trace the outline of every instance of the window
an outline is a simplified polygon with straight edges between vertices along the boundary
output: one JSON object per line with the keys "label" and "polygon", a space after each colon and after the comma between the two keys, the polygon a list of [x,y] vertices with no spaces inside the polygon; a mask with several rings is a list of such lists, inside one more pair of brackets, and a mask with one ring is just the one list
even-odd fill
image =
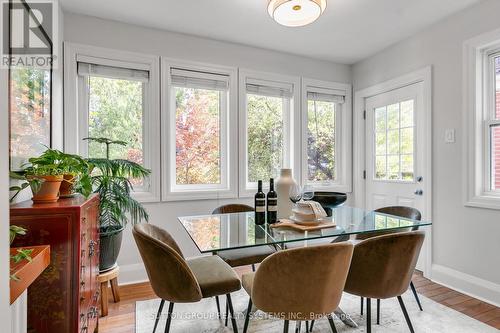
{"label": "window", "polygon": [[270,178],[277,178],[281,168],[289,168],[294,167],[293,162],[294,150],[293,134],[296,114],[294,104],[296,100],[297,81],[293,78],[267,75],[262,73],[247,73],[243,71],[240,75],[240,108],[241,112],[240,119],[241,123],[240,128],[240,157],[240,195],[249,195],[256,191],[258,180],[263,180],[264,184],[268,184]]}
{"label": "window", "polygon": [[491,176],[490,180],[491,184],[491,189],[495,191],[500,191],[500,52],[490,56],[490,67],[489,69],[493,77],[490,88],[490,94],[492,97],[492,104],[490,110],[490,119],[488,123],[490,130],[490,145],[491,171]]}
{"label": "window", "polygon": [[410,100],[386,106],[375,109],[375,180],[389,180],[409,182],[414,182],[414,122],[413,120],[414,100]]}
{"label": "window", "polygon": [[464,79],[466,83],[466,90],[464,94],[464,101],[466,117],[465,126],[468,140],[466,174],[467,178],[466,199],[466,205],[494,209],[500,209],[500,33],[492,32],[474,38],[465,42],[464,53],[465,68]]}
{"label": "window", "polygon": [[302,177],[303,183],[311,185],[317,189],[350,191],[348,152],[350,145],[350,127],[350,85],[307,79],[302,79],[303,106],[302,155]]}
{"label": "window", "polygon": [[110,158],[131,160],[151,170],[151,175],[146,179],[131,179],[134,189],[134,196],[141,201],[158,201],[160,197],[159,175],[160,171],[159,158],[159,112],[158,87],[159,67],[158,58],[98,48],[69,45],[65,49],[68,76],[74,69],[75,77],[64,78],[70,83],[75,81],[75,85],[66,83],[67,99],[65,109],[65,150],[94,158],[105,158],[107,153],[104,145],[82,139],[86,137],[104,137],[125,142],[125,145],[111,145]]}
{"label": "window", "polygon": [[39,155],[46,149],[45,146],[51,147],[51,70],[42,69],[30,67],[14,67],[9,70],[9,104],[10,128],[10,166],[11,170],[18,170],[23,163],[27,162],[28,158]]}
{"label": "window", "polygon": [[166,124],[168,140],[166,145],[168,150],[167,166],[168,181],[166,188],[165,196],[167,200],[200,199],[226,197],[234,197],[234,181],[235,173],[231,172],[229,166],[234,154],[230,151],[230,131],[229,122],[237,119],[230,111],[232,89],[230,84],[235,80],[233,71],[225,69],[202,67],[192,64],[175,64],[165,60],[164,78],[167,83],[166,92],[168,120]]}

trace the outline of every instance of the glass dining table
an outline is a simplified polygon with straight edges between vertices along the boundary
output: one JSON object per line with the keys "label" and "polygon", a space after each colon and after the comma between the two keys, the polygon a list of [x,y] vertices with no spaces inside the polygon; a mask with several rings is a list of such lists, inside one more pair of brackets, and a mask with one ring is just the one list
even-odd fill
{"label": "glass dining table", "polygon": [[[376,232],[388,232],[407,231],[419,229],[424,230],[433,224],[429,221],[415,220],[347,206],[340,206],[332,209],[332,216],[324,218],[334,226],[313,231],[301,231],[287,227],[271,227],[268,223],[256,226],[254,212],[237,213],[213,215],[185,216],[178,218],[180,222],[201,253],[210,253],[215,254],[222,251],[249,248],[259,246],[274,246],[277,250],[286,249],[288,243],[300,244],[304,246],[315,245],[322,242],[348,240],[352,236]],[[339,308],[335,313],[347,325],[357,327],[355,323]]]}

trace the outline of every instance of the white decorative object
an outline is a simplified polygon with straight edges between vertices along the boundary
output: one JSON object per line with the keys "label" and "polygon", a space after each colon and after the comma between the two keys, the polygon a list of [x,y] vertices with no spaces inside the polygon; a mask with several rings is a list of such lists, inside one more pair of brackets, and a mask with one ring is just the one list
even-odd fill
{"label": "white decorative object", "polygon": [[318,203],[314,201],[299,201],[296,205],[292,210],[293,215],[289,218],[293,221],[299,223],[308,224],[306,223],[314,224],[318,223],[324,218],[328,216],[322,206]]}
{"label": "white decorative object", "polygon": [[280,175],[276,181],[276,190],[278,197],[278,219],[283,218],[289,218],[292,212],[292,208],[293,204],[289,198],[289,193],[292,186],[297,184],[293,178],[291,169],[281,169]]}

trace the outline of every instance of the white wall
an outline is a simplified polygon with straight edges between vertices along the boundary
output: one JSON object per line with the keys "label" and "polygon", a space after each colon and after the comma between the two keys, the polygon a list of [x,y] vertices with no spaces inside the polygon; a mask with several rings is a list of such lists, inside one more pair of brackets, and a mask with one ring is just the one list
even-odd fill
{"label": "white wall", "polygon": [[[324,80],[351,83],[351,70],[349,66],[336,64],[273,51],[175,33],[141,27],[85,16],[65,13],[64,22],[64,37],[65,41],[130,51],[146,53],[174,58],[271,72],[283,74],[301,76]],[[151,216],[150,222],[162,226],[172,233],[187,257],[199,254],[194,245],[182,228],[176,218],[183,215],[209,214],[216,206],[237,200],[206,200],[204,201],[195,201],[147,204],[146,206]],[[121,270],[120,283],[127,283],[146,279],[142,263],[129,230],[126,230],[119,260]],[[250,204],[250,199],[245,201]]]}
{"label": "white wall", "polygon": [[[354,91],[388,80],[429,65],[433,66],[433,226],[433,279],[500,305],[500,266],[497,261],[500,250],[500,211],[464,207],[463,197],[464,177],[462,147],[466,144],[463,136],[462,79],[462,45],[465,40],[485,32],[499,28],[500,0],[490,0],[455,15],[420,33],[354,65],[353,70]],[[456,144],[444,144],[444,131],[449,128],[456,129]]]}
{"label": "white wall", "polygon": [[10,263],[9,252],[9,222],[9,191],[8,193],[9,181],[8,173],[9,169],[9,152],[8,123],[8,70],[0,70],[0,236],[0,323],[2,323],[2,331],[10,332],[10,303],[9,270]]}

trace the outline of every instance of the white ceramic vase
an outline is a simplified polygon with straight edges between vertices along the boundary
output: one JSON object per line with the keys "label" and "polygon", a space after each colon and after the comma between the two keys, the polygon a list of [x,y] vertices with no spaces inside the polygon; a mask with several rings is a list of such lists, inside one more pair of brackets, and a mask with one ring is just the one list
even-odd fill
{"label": "white ceramic vase", "polygon": [[297,184],[292,175],[292,169],[281,169],[280,175],[276,181],[276,190],[278,198],[278,212],[277,210],[278,219],[283,218],[289,218],[292,214],[292,208],[293,204],[289,197],[289,193],[292,186]]}

